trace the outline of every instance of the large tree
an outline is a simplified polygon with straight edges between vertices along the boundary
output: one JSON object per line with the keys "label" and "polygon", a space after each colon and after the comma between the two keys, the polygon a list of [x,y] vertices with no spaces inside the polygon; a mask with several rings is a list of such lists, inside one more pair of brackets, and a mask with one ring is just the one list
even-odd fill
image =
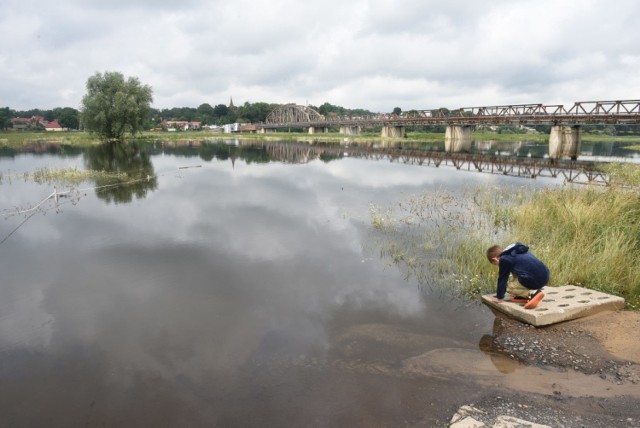
{"label": "large tree", "polygon": [[134,135],[142,130],[143,126],[150,116],[150,105],[153,100],[151,87],[147,85],[142,85],[136,76],[126,79],[120,72],[105,72],[104,74],[96,73],[87,80],[87,94],[83,97],[80,115],[80,120],[83,128],[98,135],[107,140],[122,140],[126,133]]}

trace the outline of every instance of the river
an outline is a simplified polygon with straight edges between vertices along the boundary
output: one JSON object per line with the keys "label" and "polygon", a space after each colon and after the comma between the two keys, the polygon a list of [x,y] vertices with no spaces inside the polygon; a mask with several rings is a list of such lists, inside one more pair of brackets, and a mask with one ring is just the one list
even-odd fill
{"label": "river", "polygon": [[[198,141],[84,149],[41,144],[26,150],[0,152],[0,209],[3,216],[0,229],[0,426],[312,426],[443,426],[458,407],[493,391],[490,386],[479,387],[465,376],[417,375],[406,369],[406,360],[434,351],[446,351],[451,359],[491,361],[478,346],[483,336],[491,333],[495,316],[480,303],[457,298],[436,288],[423,288],[372,248],[371,206],[392,206],[421,193],[474,186],[541,186],[558,184],[550,179],[528,179],[343,156],[278,156],[262,147],[231,140],[223,143]],[[99,178],[72,185],[25,177],[25,173],[62,169],[128,171],[138,178],[135,183],[113,186]]]}

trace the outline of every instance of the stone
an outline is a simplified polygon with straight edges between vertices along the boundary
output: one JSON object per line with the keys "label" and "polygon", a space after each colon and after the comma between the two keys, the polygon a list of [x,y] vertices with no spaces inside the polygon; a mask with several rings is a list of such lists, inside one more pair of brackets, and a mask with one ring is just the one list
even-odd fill
{"label": "stone", "polygon": [[450,425],[449,424],[449,428],[486,428],[486,425],[482,422],[478,421],[470,416],[467,417],[454,423]]}
{"label": "stone", "polygon": [[482,295],[482,302],[494,310],[508,315],[522,322],[538,327],[557,323],[592,315],[604,311],[613,311],[623,309],[626,301],[620,297],[609,294],[572,285],[563,286],[546,286],[543,290],[545,296],[535,309],[524,309],[524,304],[520,303],[508,302],[509,295],[503,303],[495,302],[494,294]]}
{"label": "stone", "polygon": [[484,413],[480,410],[471,406],[463,405],[458,410],[452,417],[450,421],[451,427],[455,426],[462,427],[472,426],[470,425],[454,425],[464,420],[469,419],[468,423],[476,420],[471,417],[473,415],[480,415]]}

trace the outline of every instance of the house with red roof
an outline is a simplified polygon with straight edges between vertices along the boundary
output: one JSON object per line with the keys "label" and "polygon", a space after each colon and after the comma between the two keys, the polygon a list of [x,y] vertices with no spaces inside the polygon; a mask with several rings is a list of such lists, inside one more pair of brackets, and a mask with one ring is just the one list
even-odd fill
{"label": "house with red roof", "polygon": [[46,131],[62,131],[64,130],[58,122],[59,121],[55,120],[50,122],[44,121],[40,122],[44,127]]}

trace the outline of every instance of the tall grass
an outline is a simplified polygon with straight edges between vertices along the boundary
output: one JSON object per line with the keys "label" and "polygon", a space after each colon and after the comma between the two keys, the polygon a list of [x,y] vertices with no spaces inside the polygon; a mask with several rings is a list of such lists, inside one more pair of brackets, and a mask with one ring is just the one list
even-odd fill
{"label": "tall grass", "polygon": [[[635,186],[620,187],[614,185],[606,188],[567,188],[538,192],[515,212],[513,233],[520,241],[533,243],[537,255],[547,263],[552,273],[552,285],[575,284],[625,297],[630,308],[640,308],[640,194]],[[638,166],[627,166],[619,170],[622,174],[612,178],[613,182],[629,182],[625,176],[635,180],[640,176]]]}
{"label": "tall grass", "polygon": [[497,270],[486,261],[485,250],[492,244],[508,244],[519,240],[530,246],[531,251],[548,265],[552,272],[550,286],[574,284],[624,297],[628,308],[640,310],[640,166],[626,164],[607,166],[611,185],[607,187],[576,186],[534,190],[530,188],[509,189],[479,188],[455,194],[447,192],[435,192],[411,198],[408,203],[385,211],[384,222],[377,222],[377,232],[380,239],[380,255],[398,265],[407,275],[416,277],[421,284],[451,287],[468,296],[495,291]]}

